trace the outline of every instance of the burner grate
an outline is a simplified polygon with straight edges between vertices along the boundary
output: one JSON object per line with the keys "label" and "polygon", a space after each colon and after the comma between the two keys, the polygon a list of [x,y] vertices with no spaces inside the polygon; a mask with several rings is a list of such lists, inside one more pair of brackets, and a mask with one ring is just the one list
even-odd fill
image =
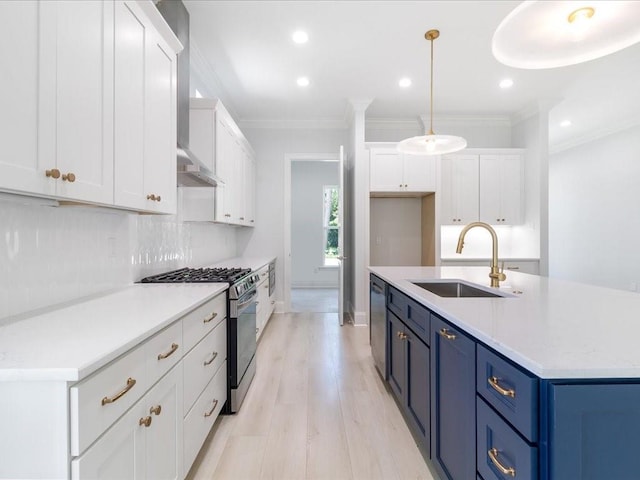
{"label": "burner grate", "polygon": [[224,282],[233,283],[250,273],[252,269],[232,268],[183,268],[177,270],[147,277],[144,278],[139,282],[144,283],[196,283],[219,282]]}

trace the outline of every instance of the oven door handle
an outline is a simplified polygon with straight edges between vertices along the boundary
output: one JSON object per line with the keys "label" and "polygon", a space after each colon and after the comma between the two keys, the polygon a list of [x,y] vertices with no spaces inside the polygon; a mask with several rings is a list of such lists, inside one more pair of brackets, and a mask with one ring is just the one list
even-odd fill
{"label": "oven door handle", "polygon": [[252,303],[257,296],[257,291],[254,291],[249,297],[248,299],[242,302],[242,303],[238,302],[237,307],[238,314],[248,306]]}

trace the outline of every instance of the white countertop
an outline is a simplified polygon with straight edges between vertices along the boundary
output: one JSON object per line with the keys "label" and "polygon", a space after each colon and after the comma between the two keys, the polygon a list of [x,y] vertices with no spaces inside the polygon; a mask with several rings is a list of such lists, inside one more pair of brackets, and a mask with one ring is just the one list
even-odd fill
{"label": "white countertop", "polygon": [[511,293],[515,290],[523,292],[512,298],[442,298],[413,284],[409,280],[460,279],[489,287],[488,267],[453,267],[370,267],[370,271],[479,340],[542,378],[640,378],[640,294],[513,272],[509,272],[501,290]]}
{"label": "white countertop", "polygon": [[48,380],[55,381],[76,381],[82,379],[206,301],[227,289],[227,284],[208,283],[204,284],[135,284],[118,291],[89,299],[61,308],[6,324],[0,324],[0,381]]}

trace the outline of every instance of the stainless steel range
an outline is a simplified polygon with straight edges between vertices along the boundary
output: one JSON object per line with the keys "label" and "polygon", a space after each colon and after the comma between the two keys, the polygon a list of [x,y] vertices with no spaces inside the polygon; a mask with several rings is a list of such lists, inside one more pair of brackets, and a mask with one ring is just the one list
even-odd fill
{"label": "stainless steel range", "polygon": [[256,286],[260,277],[249,269],[233,268],[183,268],[178,270],[143,278],[140,283],[200,283],[215,282],[230,283],[227,295],[227,354],[228,376],[228,400],[223,409],[223,413],[233,413],[237,412],[247,392],[256,371],[256,305],[257,293]]}

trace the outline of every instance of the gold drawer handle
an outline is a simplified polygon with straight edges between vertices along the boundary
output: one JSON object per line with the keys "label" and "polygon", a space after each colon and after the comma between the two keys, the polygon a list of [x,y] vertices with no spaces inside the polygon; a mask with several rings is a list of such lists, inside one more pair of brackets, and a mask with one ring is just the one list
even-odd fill
{"label": "gold drawer handle", "polygon": [[141,426],[149,427],[150,426],[152,422],[152,417],[150,416],[146,416],[148,417],[144,417],[140,418],[139,423],[140,427]]}
{"label": "gold drawer handle", "polygon": [[499,380],[496,376],[491,376],[488,380],[489,385],[495,390],[502,395],[514,398],[516,393],[514,389],[506,389],[499,385]]}
{"label": "gold drawer handle", "polygon": [[45,171],[45,173],[46,177],[50,177],[56,179],[58,179],[60,176],[61,175],[59,170],[55,168],[54,169],[48,170]]}
{"label": "gold drawer handle", "polygon": [[218,313],[217,312],[213,312],[208,316],[203,319],[203,323],[208,323],[213,320],[213,319],[217,317]]}
{"label": "gold drawer handle", "polygon": [[204,366],[208,366],[209,365],[214,361],[218,354],[217,352],[213,352],[210,360],[204,362]]}
{"label": "gold drawer handle", "polygon": [[210,411],[204,413],[204,417],[208,417],[212,415],[218,404],[218,400],[216,399],[213,400],[213,405]]}
{"label": "gold drawer handle", "polygon": [[162,409],[161,405],[156,405],[158,406],[152,406],[150,409],[150,413],[155,415],[157,416],[161,414]]}
{"label": "gold drawer handle", "polygon": [[118,393],[112,397],[104,397],[101,402],[102,406],[112,403],[116,401],[124,395],[135,386],[136,380],[132,378],[128,378],[125,388]]}
{"label": "gold drawer handle", "polygon": [[438,333],[443,337],[448,340],[454,340],[456,339],[456,335],[451,333],[449,333],[448,329],[444,328],[441,328]]}
{"label": "gold drawer handle", "polygon": [[172,343],[171,348],[167,353],[164,353],[158,354],[157,359],[160,360],[165,359],[172,355],[179,347],[179,345],[175,343]]}
{"label": "gold drawer handle", "polygon": [[514,468],[510,467],[506,467],[501,464],[498,459],[498,451],[496,448],[492,448],[488,451],[488,455],[493,464],[498,468],[502,474],[507,475],[514,477],[516,476],[516,472]]}

